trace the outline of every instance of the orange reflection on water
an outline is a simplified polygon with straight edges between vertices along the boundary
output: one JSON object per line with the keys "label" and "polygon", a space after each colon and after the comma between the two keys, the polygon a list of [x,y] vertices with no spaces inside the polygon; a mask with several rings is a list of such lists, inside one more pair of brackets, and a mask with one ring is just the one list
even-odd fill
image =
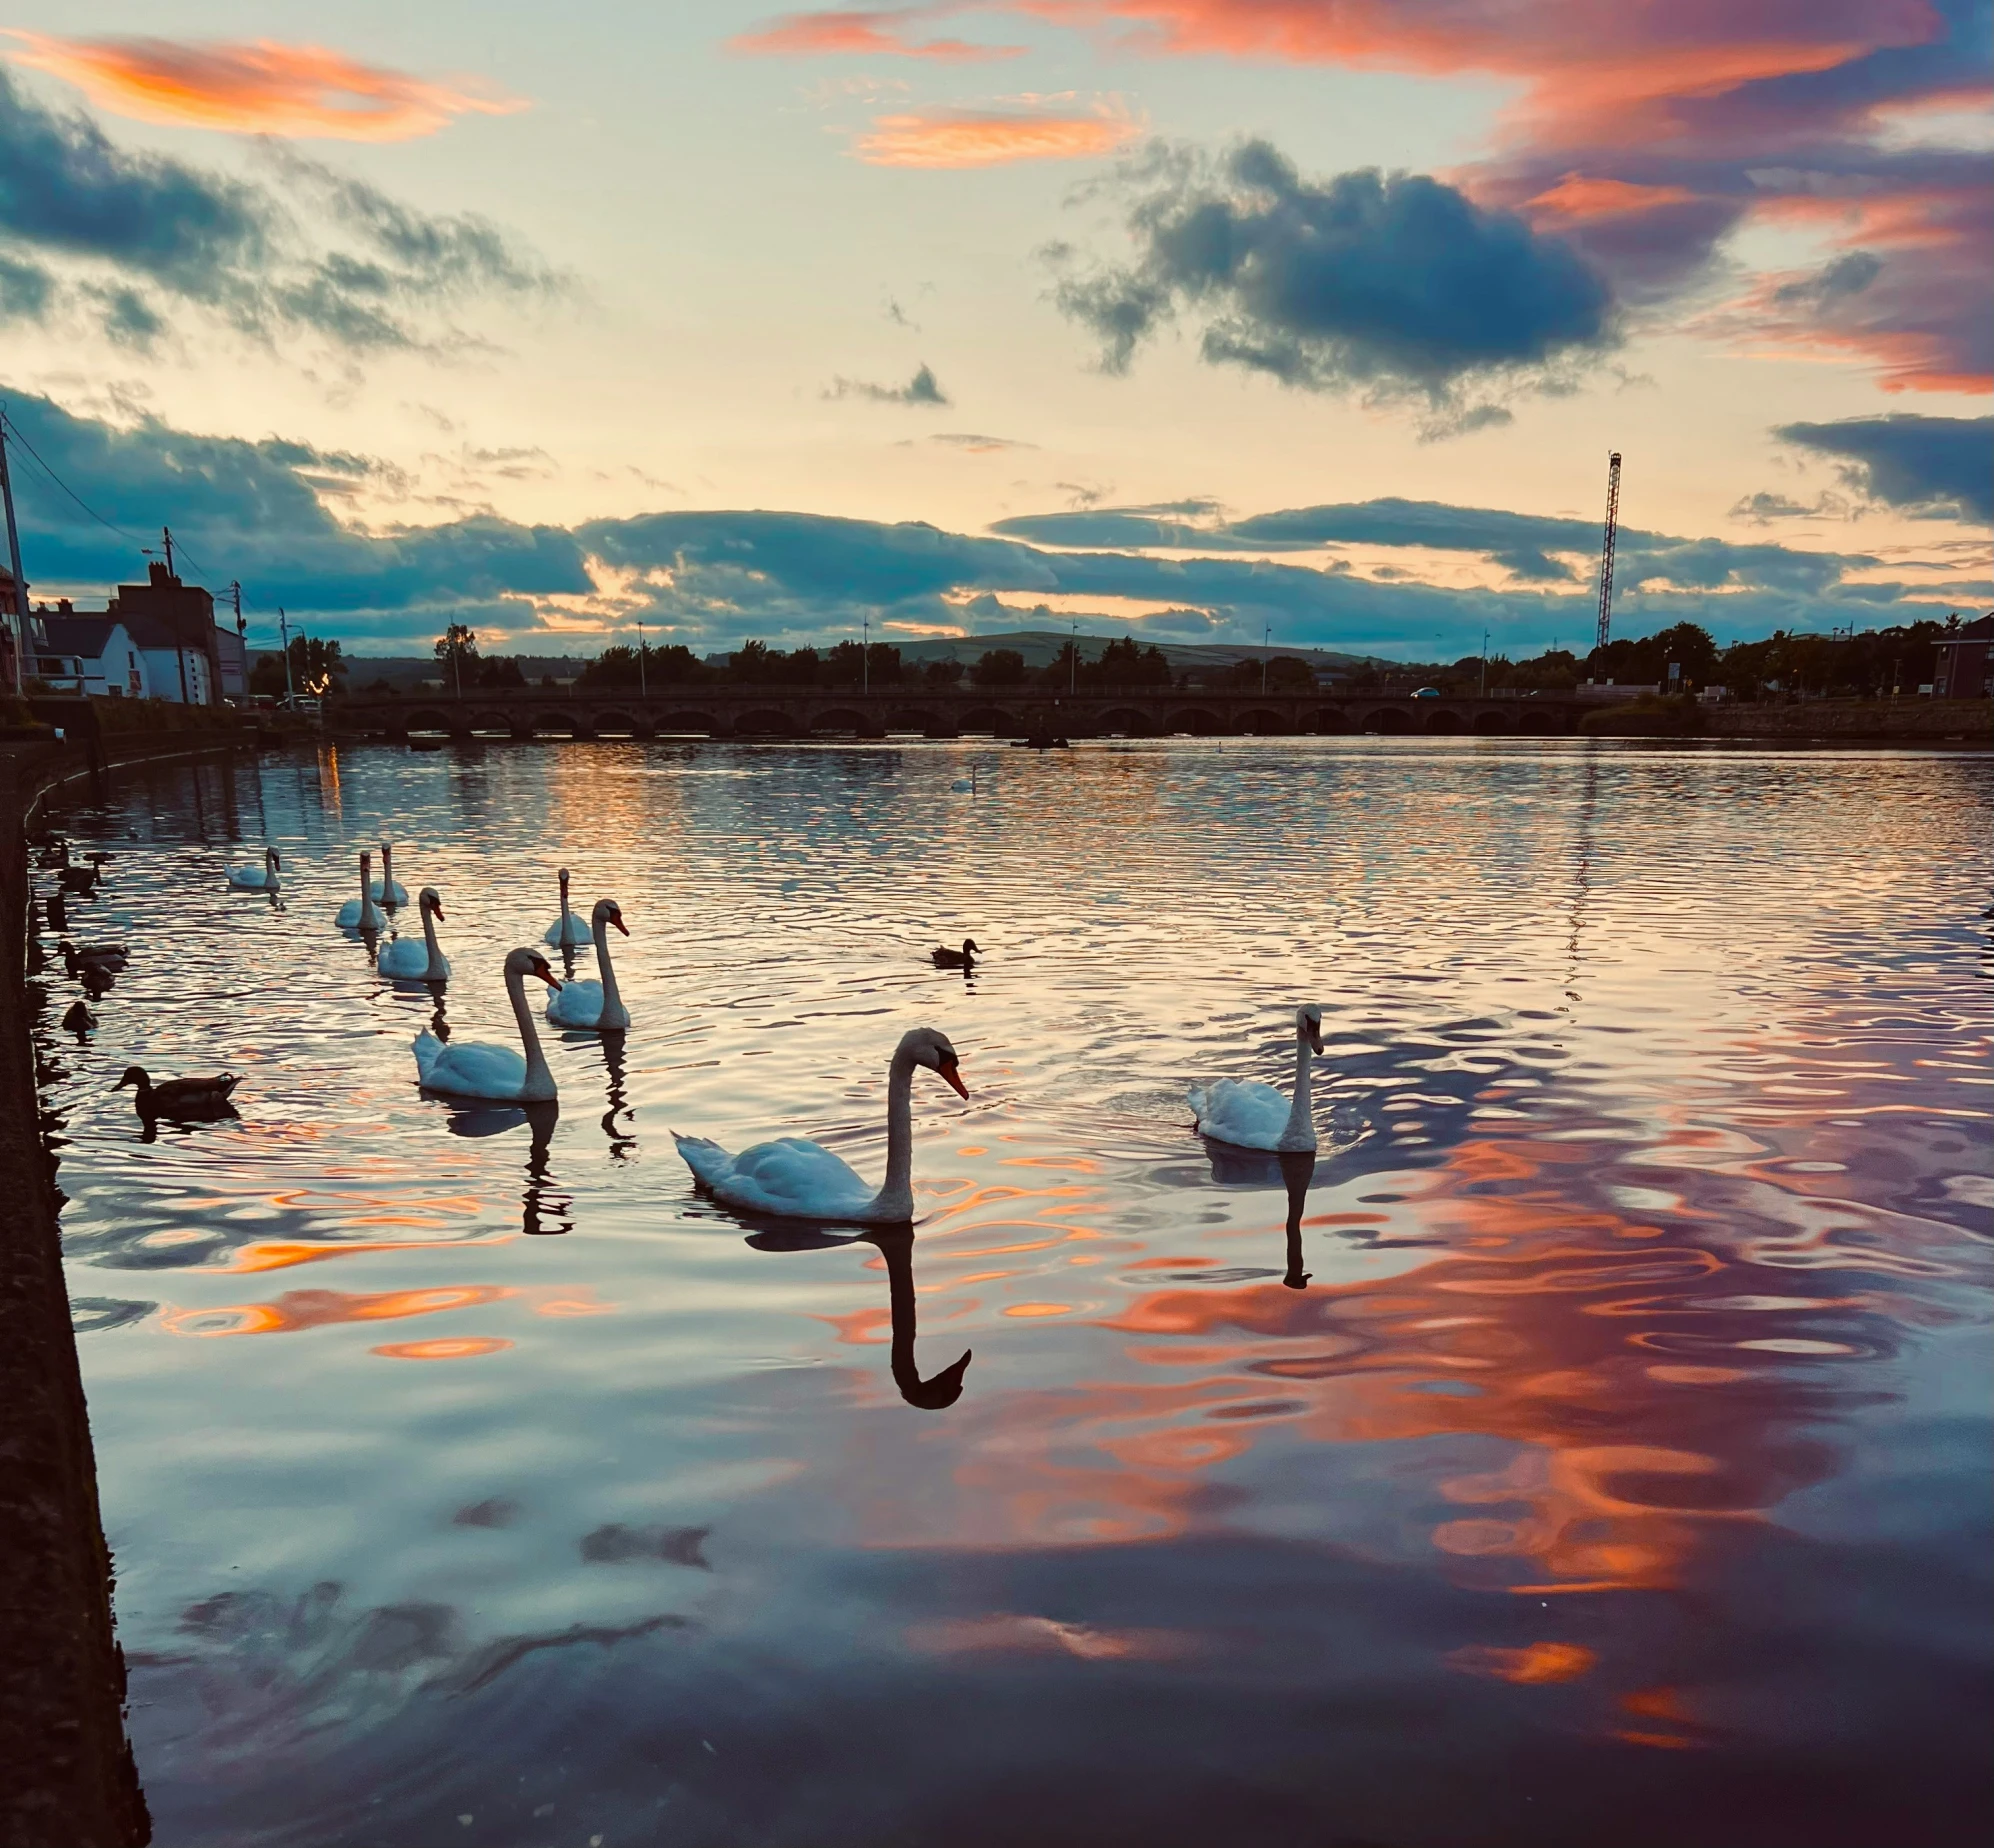
{"label": "orange reflection on water", "polygon": [[560,1317],[612,1312],[615,1305],[595,1303],[585,1291],[555,1294],[551,1285],[532,1288],[472,1284],[366,1293],[319,1290],[288,1290],[275,1301],[172,1310],[160,1318],[168,1333],[203,1338],[300,1332],[316,1328],[438,1314],[510,1300],[526,1300],[538,1313]]}
{"label": "orange reflection on water", "polygon": [[368,1350],[373,1354],[390,1358],[425,1360],[443,1360],[476,1357],[512,1348],[513,1341],[496,1337],[453,1337],[406,1343],[378,1345]]}
{"label": "orange reflection on water", "polygon": [[1471,1646],[1452,1651],[1445,1660],[1459,1671],[1522,1685],[1540,1685],[1570,1681],[1591,1672],[1598,1660],[1595,1652],[1581,1645],[1543,1640],[1518,1648]]}
{"label": "orange reflection on water", "polygon": [[510,1233],[487,1237],[457,1240],[260,1241],[241,1248],[228,1263],[199,1267],[216,1273],[246,1273],[265,1272],[342,1257],[397,1251],[434,1252],[474,1247],[487,1248],[513,1242],[521,1235]]}

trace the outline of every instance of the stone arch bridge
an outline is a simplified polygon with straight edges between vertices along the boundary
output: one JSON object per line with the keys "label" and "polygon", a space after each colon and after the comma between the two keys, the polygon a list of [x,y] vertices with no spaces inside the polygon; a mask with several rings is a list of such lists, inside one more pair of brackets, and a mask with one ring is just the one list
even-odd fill
{"label": "stone arch bridge", "polygon": [[1581,708],[1566,698],[1432,698],[1249,694],[1167,691],[1051,698],[1036,694],[906,688],[866,695],[794,689],[664,689],[652,692],[526,688],[449,697],[352,695],[329,706],[328,717],[339,727],[397,739],[426,734],[465,738],[703,738],[750,741],[785,739],[990,736],[1003,739],[1198,736],[1561,734],[1575,730]]}

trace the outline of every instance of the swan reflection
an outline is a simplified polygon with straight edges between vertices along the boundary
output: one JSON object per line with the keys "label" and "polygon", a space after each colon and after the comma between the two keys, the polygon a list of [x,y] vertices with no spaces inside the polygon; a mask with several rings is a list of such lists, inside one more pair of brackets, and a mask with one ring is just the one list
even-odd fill
{"label": "swan reflection", "polygon": [[973,1352],[967,1350],[955,1361],[928,1378],[921,1377],[915,1359],[917,1308],[912,1265],[914,1235],[910,1227],[880,1227],[860,1235],[837,1235],[810,1229],[789,1228],[765,1230],[750,1235],[745,1242],[759,1251],[784,1253],[869,1243],[877,1247],[884,1257],[888,1278],[891,1329],[890,1370],[903,1401],[920,1410],[942,1410],[958,1402]]}
{"label": "swan reflection", "polygon": [[446,1110],[446,1126],[451,1134],[476,1140],[501,1135],[526,1123],[531,1129],[531,1143],[524,1168],[525,1184],[522,1195],[522,1231],[529,1235],[562,1235],[573,1229],[573,1194],[561,1189],[550,1173],[550,1144],[559,1116],[558,1102],[550,1100],[528,1104],[455,1103]]}
{"label": "swan reflection", "polygon": [[1277,1153],[1239,1148],[1209,1140],[1205,1145],[1210,1160],[1212,1181],[1236,1188],[1284,1188],[1287,1195],[1285,1285],[1298,1291],[1306,1288],[1312,1274],[1302,1268],[1302,1216],[1318,1159],[1314,1152]]}
{"label": "swan reflection", "polygon": [[627,1129],[619,1127],[619,1118],[626,1122],[634,1121],[634,1112],[628,1104],[624,1034],[612,1032],[600,1036],[607,1078],[607,1109],[601,1120],[603,1130],[609,1141],[611,1160],[627,1161],[638,1145],[636,1136]]}

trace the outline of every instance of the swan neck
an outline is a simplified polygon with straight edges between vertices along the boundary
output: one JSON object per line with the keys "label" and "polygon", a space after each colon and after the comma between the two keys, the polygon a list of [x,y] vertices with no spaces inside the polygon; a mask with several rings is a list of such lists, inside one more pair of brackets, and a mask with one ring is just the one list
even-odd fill
{"label": "swan neck", "polygon": [[439,979],[441,971],[441,953],[436,931],[434,911],[429,905],[421,905],[421,910],[428,963],[428,979]]}
{"label": "swan neck", "polygon": [[912,1153],[911,1088],[914,1062],[910,1053],[896,1047],[889,1070],[887,1114],[888,1145],[885,1182],[873,1205],[883,1213],[890,1208],[894,1217],[912,1219],[911,1161]]}
{"label": "swan neck", "polygon": [[607,917],[597,917],[593,923],[593,935],[603,994],[602,1022],[609,1024],[612,1016],[621,1016],[622,1006],[609,944],[609,925]]}
{"label": "swan neck", "polygon": [[1298,1025],[1292,1105],[1282,1138],[1284,1142],[1299,1142],[1311,1139],[1313,1132],[1311,1086],[1312,1050],[1303,1031]]}
{"label": "swan neck", "polygon": [[524,993],[523,976],[519,971],[509,969],[506,974],[506,985],[520,1034],[527,1068],[522,1091],[522,1097],[554,1095],[553,1077],[544,1056],[533,1018]]}

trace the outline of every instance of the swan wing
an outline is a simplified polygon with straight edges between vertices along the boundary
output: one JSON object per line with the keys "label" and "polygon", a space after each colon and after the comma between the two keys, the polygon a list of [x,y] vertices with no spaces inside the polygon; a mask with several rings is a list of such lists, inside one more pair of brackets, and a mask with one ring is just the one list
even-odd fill
{"label": "swan wing", "polygon": [[566,919],[557,918],[544,934],[544,942],[557,947],[581,947],[592,942],[591,926],[579,915],[571,912]]}
{"label": "swan wing", "polygon": [[339,928],[350,929],[380,930],[386,922],[381,912],[370,900],[363,910],[361,902],[358,898],[346,901],[337,915],[336,923]]}
{"label": "swan wing", "polygon": [[781,1138],[753,1146],[730,1158],[716,1145],[699,1138],[678,1137],[679,1149],[694,1173],[720,1200],[744,1210],[780,1217],[838,1219],[862,1216],[876,1193],[849,1165],[822,1145],[802,1138]]}
{"label": "swan wing", "polygon": [[575,1027],[594,1027],[600,1023],[604,1004],[602,983],[582,978],[565,983],[560,990],[550,993],[545,1010],[546,1017],[556,1024]]}
{"label": "swan wing", "polygon": [[429,963],[426,943],[419,939],[397,938],[382,948],[377,960],[377,968],[381,974],[393,977],[421,978],[427,974]]}
{"label": "swan wing", "polygon": [[436,1042],[434,1054],[424,1063],[423,1041],[434,1038],[426,1031],[416,1040],[416,1053],[421,1083],[427,1089],[459,1096],[497,1100],[516,1100],[521,1096],[526,1076],[525,1058],[512,1048],[488,1043]]}
{"label": "swan wing", "polygon": [[1188,1097],[1200,1134],[1241,1147],[1271,1150],[1277,1148],[1290,1111],[1290,1102],[1270,1086],[1258,1082],[1221,1079],[1209,1086],[1194,1087]]}
{"label": "swan wing", "polygon": [[418,1067],[419,1081],[427,1083],[430,1072],[444,1049],[444,1042],[426,1027],[416,1037],[412,1044],[413,1053]]}

